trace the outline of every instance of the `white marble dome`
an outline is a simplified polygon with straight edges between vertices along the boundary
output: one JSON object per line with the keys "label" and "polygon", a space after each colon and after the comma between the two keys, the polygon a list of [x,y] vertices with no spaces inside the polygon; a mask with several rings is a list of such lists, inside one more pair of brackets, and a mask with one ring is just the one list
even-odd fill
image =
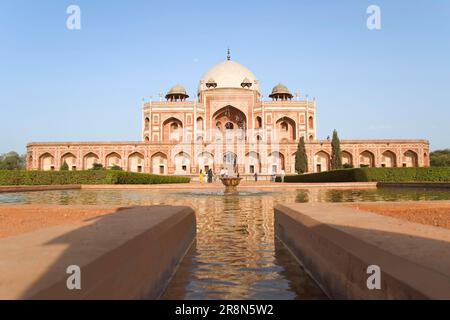
{"label": "white marble dome", "polygon": [[252,85],[250,89],[259,91],[259,85],[255,76],[251,71],[244,66],[238,63],[231,60],[227,60],[216,65],[211,68],[202,76],[199,89],[203,90],[207,89],[205,85],[210,79],[214,79],[215,83],[217,83],[217,88],[242,88],[241,84],[246,81],[250,81]]}

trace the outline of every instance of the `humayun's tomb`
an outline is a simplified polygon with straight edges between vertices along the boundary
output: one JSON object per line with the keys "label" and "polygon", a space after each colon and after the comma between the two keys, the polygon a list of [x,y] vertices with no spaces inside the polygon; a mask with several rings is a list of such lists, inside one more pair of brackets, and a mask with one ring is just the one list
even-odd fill
{"label": "humayun's tomb", "polygon": [[[142,141],[124,142],[60,142],[28,143],[27,148],[27,169],[32,170],[58,170],[65,161],[71,170],[91,169],[94,163],[99,163],[108,168],[119,166],[128,171],[163,174],[197,175],[200,170],[207,171],[210,167],[217,175],[223,166],[242,175],[252,175],[256,172],[262,176],[279,173],[284,169],[287,175],[294,173],[295,155],[299,138],[305,137],[309,173],[330,170],[331,144],[329,140],[317,140],[316,135],[316,101],[307,97],[301,99],[298,94],[294,97],[285,85],[277,84],[269,95],[270,101],[263,100],[258,81],[254,74],[242,65],[231,60],[228,53],[227,60],[214,66],[206,72],[200,80],[196,98],[190,101],[186,90],[180,85],[175,85],[158,101],[142,101]],[[429,144],[427,140],[341,140],[342,161],[355,167],[367,166],[374,167],[429,166]]]}

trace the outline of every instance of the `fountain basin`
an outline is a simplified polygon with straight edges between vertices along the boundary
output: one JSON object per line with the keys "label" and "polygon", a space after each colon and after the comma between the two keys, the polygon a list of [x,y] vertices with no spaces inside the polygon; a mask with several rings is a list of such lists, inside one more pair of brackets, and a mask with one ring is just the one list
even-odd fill
{"label": "fountain basin", "polygon": [[222,177],[224,178],[220,178],[221,182],[223,183],[226,188],[225,191],[228,192],[232,192],[237,190],[237,186],[239,185],[242,178],[238,177]]}

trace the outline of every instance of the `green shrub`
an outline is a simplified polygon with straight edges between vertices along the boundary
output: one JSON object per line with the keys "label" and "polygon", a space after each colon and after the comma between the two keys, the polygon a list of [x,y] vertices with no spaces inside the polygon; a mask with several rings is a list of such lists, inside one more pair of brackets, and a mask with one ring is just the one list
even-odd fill
{"label": "green shrub", "polygon": [[20,170],[14,171],[0,170],[0,185],[51,185],[106,184],[152,184],[175,183],[186,183],[190,182],[190,177],[174,176],[164,176],[140,173],[136,173],[113,170],[97,170],[75,171],[30,171]]}
{"label": "green shrub", "polygon": [[94,163],[92,168],[90,169],[93,170],[103,170],[104,168],[102,164],[98,163]]}
{"label": "green shrub", "polygon": [[111,170],[115,170],[122,171],[123,170],[120,166],[116,165],[114,165],[109,169]]}
{"label": "green shrub", "polygon": [[[285,182],[368,182],[372,181],[377,182],[450,182],[450,167],[433,167],[405,168],[401,167],[397,168],[370,168],[366,167],[364,168],[346,169],[299,175],[291,175],[285,177]],[[277,177],[277,182],[281,181],[280,177]]]}
{"label": "green shrub", "polygon": [[69,167],[66,161],[64,161],[60,168],[60,171],[68,171],[69,169]]}

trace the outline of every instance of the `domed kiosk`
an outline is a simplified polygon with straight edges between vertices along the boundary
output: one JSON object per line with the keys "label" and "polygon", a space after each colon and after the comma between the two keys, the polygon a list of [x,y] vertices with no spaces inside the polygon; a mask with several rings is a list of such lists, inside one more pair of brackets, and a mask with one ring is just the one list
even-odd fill
{"label": "domed kiosk", "polygon": [[284,85],[280,83],[274,87],[271,94],[270,93],[269,97],[276,101],[281,100],[291,100],[293,96],[285,85]]}
{"label": "domed kiosk", "polygon": [[185,88],[179,84],[173,86],[168,92],[165,97],[167,101],[175,102],[178,101],[185,101],[185,100],[190,97],[188,96]]}

